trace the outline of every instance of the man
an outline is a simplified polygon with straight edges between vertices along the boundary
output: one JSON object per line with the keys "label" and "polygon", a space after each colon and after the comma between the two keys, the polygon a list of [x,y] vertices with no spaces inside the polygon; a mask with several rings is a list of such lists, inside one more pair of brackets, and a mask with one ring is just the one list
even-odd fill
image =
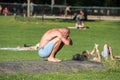
{"label": "man", "polygon": [[[104,44],[104,46],[103,46],[103,50],[100,55],[99,49],[98,49],[98,44],[95,44],[95,46],[92,51],[90,52],[86,50],[86,51],[83,51],[81,55],[78,54],[73,55],[73,60],[82,60],[82,61],[87,59],[87,60],[98,61],[99,62],[103,61],[101,59],[108,60],[109,55],[111,60],[120,60],[120,56],[113,56],[112,48],[108,44]],[[94,54],[96,51],[97,55]],[[81,56],[82,55],[82,56]]]}
{"label": "man", "polygon": [[[87,60],[94,61],[101,62],[101,58],[100,53],[98,47],[98,45],[96,43],[92,51],[90,52],[87,50],[83,51],[82,54],[78,54],[80,53],[73,55],[73,60],[78,60],[82,61]],[[94,54],[96,51],[97,55]]]}
{"label": "man", "polygon": [[40,56],[44,58],[47,57],[48,57],[48,61],[55,62],[59,62],[62,61],[56,58],[55,57],[58,51],[65,45],[72,45],[72,41],[69,36],[70,32],[71,31],[67,28],[55,28],[48,30],[42,37],[39,44],[38,52]]}
{"label": "man", "polygon": [[8,47],[6,48],[7,47],[1,48],[0,49],[1,50],[5,50],[18,51],[24,51],[33,50],[37,50],[39,45],[39,43],[34,46],[24,44],[24,47],[13,47],[15,48]]}
{"label": "man", "polygon": [[69,6],[67,6],[65,10],[65,16],[64,14],[65,18],[71,11],[71,7]]}

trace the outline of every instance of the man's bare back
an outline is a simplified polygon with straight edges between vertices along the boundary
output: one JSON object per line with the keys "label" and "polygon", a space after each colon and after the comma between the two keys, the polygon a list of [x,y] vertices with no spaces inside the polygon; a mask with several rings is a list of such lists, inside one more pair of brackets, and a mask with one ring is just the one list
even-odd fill
{"label": "man's bare back", "polygon": [[61,32],[63,31],[59,28],[56,28],[49,30],[42,36],[39,47],[40,48],[47,44],[48,42],[56,38],[59,38],[64,37],[64,32]]}

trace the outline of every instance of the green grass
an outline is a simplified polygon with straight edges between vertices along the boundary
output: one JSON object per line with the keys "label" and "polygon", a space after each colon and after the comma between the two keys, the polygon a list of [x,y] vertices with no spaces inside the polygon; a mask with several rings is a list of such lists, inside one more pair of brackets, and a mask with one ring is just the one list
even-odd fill
{"label": "green grass", "polygon": [[[12,47],[23,46],[23,44],[28,44],[35,45],[40,39],[43,34],[49,29],[57,27],[61,27],[74,26],[75,24],[75,22],[74,21],[66,20],[61,20],[57,19],[53,20],[46,20],[42,21],[41,19],[26,19],[20,18],[14,19],[14,17],[10,17],[0,16],[0,47]],[[57,54],[57,57],[63,60],[71,60],[73,54],[77,53],[81,53],[82,51],[87,49],[88,50],[90,51],[93,48],[94,44],[94,43],[98,43],[101,51],[104,44],[107,43],[112,46],[114,55],[120,55],[120,51],[119,47],[120,35],[119,37],[120,31],[120,21],[84,21],[85,25],[89,27],[91,29],[85,30],[79,30],[71,29],[71,33],[70,35],[73,41],[73,46],[64,46],[62,50]],[[0,80],[45,80],[118,80],[120,75],[120,62],[118,61],[107,61],[103,63],[106,65],[106,68],[107,69],[98,71],[99,70],[81,70],[76,72],[70,73],[55,73],[37,74],[0,74]],[[37,53],[37,51],[0,51],[0,62],[8,61],[23,60],[43,60],[43,58],[40,58]]]}

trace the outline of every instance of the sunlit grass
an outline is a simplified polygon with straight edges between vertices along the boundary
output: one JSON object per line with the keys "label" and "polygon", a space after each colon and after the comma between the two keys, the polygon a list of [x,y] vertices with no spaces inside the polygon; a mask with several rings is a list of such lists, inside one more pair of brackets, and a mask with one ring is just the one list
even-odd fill
{"label": "sunlit grass", "polygon": [[[120,21],[85,21],[84,24],[90,28],[87,30],[83,30],[71,29],[71,32],[70,37],[72,38],[73,42],[73,46],[64,46],[62,50],[59,53],[58,51],[57,57],[63,60],[70,60],[72,59],[72,55],[76,53],[80,53],[84,50],[92,50],[93,47],[96,42],[97,44],[98,42],[100,51],[102,51],[102,48],[105,43],[107,43],[112,46],[113,50],[113,55],[120,55],[120,51],[119,47],[120,35],[119,37],[120,31]],[[35,45],[40,39],[44,32],[51,28],[60,27],[74,26],[75,25],[75,21],[65,20],[61,20],[57,19],[53,20],[46,20],[42,21],[41,19],[33,19],[27,20],[22,18],[20,19],[16,19],[13,17],[5,17],[0,16],[0,47],[13,47],[22,46],[25,44]],[[120,65],[119,61],[109,61],[111,60],[102,63],[106,66],[106,69],[104,70],[82,70],[71,73],[55,73],[37,74],[0,74],[0,80],[45,80],[118,80],[120,75]],[[40,58],[37,53],[37,51],[0,51],[0,62],[7,61],[26,60],[41,60],[44,58]]]}

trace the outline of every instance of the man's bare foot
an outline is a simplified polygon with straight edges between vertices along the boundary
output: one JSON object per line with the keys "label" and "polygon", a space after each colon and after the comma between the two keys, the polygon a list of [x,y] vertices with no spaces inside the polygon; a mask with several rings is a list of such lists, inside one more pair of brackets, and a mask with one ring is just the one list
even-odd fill
{"label": "man's bare foot", "polygon": [[56,59],[54,58],[48,58],[48,61],[52,62],[56,62]]}
{"label": "man's bare foot", "polygon": [[61,62],[62,60],[56,58],[55,57],[56,61]]}
{"label": "man's bare foot", "polygon": [[98,44],[95,43],[95,48],[97,51],[98,47]]}
{"label": "man's bare foot", "polygon": [[48,58],[48,61],[53,62],[61,62],[61,60],[54,58]]}

